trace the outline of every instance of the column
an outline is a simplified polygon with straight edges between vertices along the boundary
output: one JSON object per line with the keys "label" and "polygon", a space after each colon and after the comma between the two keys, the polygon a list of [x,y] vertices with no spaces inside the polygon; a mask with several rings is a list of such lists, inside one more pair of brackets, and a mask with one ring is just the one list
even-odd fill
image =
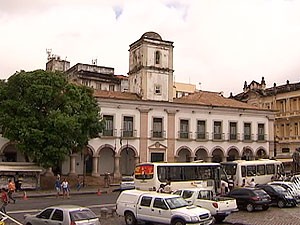
{"label": "column", "polygon": [[209,156],[206,158],[206,162],[212,162],[212,158],[213,157]]}
{"label": "column", "polygon": [[114,178],[121,178],[120,167],[120,155],[115,155],[114,160]]}
{"label": "column", "polygon": [[98,166],[99,160],[99,156],[93,156],[92,175],[94,177],[100,177],[100,174],[98,172]]}
{"label": "column", "polygon": [[139,164],[140,160],[140,158],[141,157],[137,156],[135,158],[135,165]]}
{"label": "column", "polygon": [[140,140],[139,147],[140,151],[139,153],[141,162],[147,162],[148,142],[148,126],[149,128],[148,121],[148,112],[152,109],[150,108],[138,108],[138,109],[140,112]]}
{"label": "column", "polygon": [[175,132],[175,115],[177,111],[173,109],[167,109],[164,111],[166,111],[168,115],[167,122],[167,162],[174,162],[178,161],[178,157],[176,160],[174,153],[175,155],[175,143],[176,139]]}
{"label": "column", "polygon": [[71,154],[70,157],[70,168],[69,175],[74,176],[72,175],[76,175],[76,154]]}

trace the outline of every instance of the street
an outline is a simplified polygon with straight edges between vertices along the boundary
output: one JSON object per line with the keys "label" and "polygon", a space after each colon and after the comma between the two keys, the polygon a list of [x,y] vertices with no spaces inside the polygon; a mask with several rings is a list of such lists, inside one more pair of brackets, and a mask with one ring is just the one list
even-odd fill
{"label": "street", "polygon": [[[40,210],[48,206],[59,204],[72,204],[86,206],[90,207],[97,215],[100,215],[100,209],[103,207],[111,208],[116,201],[118,194],[114,192],[107,194],[101,194],[99,197],[97,194],[93,194],[71,195],[71,199],[63,199],[61,198],[57,199],[53,196],[49,197],[29,198],[25,200],[21,198],[16,200],[16,204],[9,204],[6,209],[9,215],[21,222],[23,222],[23,218],[24,214],[30,213],[35,213]],[[245,211],[240,211],[236,213],[229,215],[222,224],[251,225],[300,225],[300,218],[299,207],[291,208],[286,208],[280,209],[276,207],[270,207],[270,209],[266,211],[257,211],[249,213]],[[105,218],[101,218],[101,225],[125,225],[124,218],[122,217],[115,216],[113,217]],[[12,224],[8,221],[6,222]]]}

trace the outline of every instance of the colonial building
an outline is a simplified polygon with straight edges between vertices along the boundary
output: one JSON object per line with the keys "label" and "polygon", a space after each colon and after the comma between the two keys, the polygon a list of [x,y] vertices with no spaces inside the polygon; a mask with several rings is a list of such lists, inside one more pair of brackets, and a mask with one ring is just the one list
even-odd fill
{"label": "colonial building", "polygon": [[269,109],[276,110],[274,126],[274,133],[275,143],[274,154],[277,159],[283,161],[290,170],[291,168],[292,156],[296,149],[300,147],[300,83],[289,83],[289,81],[282,85],[277,86],[275,82],[273,87],[267,87],[263,76],[261,82],[252,81],[248,86],[246,80],[245,82],[243,92],[233,97],[235,99],[258,107],[261,109]]}
{"label": "colonial building", "polygon": [[[224,98],[221,93],[205,91],[197,91],[174,98],[173,42],[164,40],[160,35],[154,32],[147,32],[129,46],[129,69],[127,79],[128,83],[127,90],[122,89],[122,77],[115,76],[112,68],[100,67],[98,71],[93,70],[94,65],[77,64],[70,68],[64,70],[71,80],[95,88],[94,94],[98,101],[105,124],[105,128],[102,133],[100,138],[91,139],[83,154],[73,154],[62,164],[60,169],[62,174],[88,174],[97,178],[107,172],[112,174],[117,178],[123,175],[129,175],[133,174],[135,163],[151,161],[183,162],[197,160],[212,161],[217,162],[244,158],[244,159],[267,158],[274,156],[274,111],[265,108],[261,108],[232,99]],[[5,155],[8,151],[16,153],[16,161],[18,152],[10,146],[8,140],[0,139],[1,153]],[[54,68],[49,61],[47,68]]]}

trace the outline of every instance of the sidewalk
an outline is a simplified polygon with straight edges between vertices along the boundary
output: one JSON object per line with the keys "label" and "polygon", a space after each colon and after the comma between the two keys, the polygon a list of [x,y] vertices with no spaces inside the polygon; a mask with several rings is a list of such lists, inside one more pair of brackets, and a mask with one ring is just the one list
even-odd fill
{"label": "sidewalk", "polygon": [[[117,185],[113,185],[108,188],[95,186],[89,186],[81,188],[78,192],[75,187],[70,189],[70,195],[74,195],[91,194],[96,194],[100,195],[105,193],[109,193],[114,192],[112,191],[118,188],[118,186]],[[15,192],[14,195],[15,198],[28,198],[45,197],[56,196],[56,191],[53,187],[53,190],[24,190]],[[62,196],[62,191],[61,194]]]}

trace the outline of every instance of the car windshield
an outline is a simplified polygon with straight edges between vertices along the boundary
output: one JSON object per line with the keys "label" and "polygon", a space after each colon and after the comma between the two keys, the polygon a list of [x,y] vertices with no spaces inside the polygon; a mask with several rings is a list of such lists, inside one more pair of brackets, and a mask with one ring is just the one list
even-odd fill
{"label": "car windshield", "polygon": [[263,190],[256,189],[255,191],[254,189],[254,193],[258,196],[263,196],[268,194]]}
{"label": "car windshield", "polygon": [[175,197],[173,198],[167,198],[166,201],[170,209],[174,209],[184,207],[189,205],[188,202],[181,197]]}
{"label": "car windshield", "polygon": [[281,193],[286,192],[286,189],[280,186],[274,185],[273,184],[273,189],[277,192]]}
{"label": "car windshield", "polygon": [[97,218],[96,214],[90,210],[88,209],[85,209],[81,210],[71,211],[70,214],[71,221],[75,221],[86,220],[93,219]]}

